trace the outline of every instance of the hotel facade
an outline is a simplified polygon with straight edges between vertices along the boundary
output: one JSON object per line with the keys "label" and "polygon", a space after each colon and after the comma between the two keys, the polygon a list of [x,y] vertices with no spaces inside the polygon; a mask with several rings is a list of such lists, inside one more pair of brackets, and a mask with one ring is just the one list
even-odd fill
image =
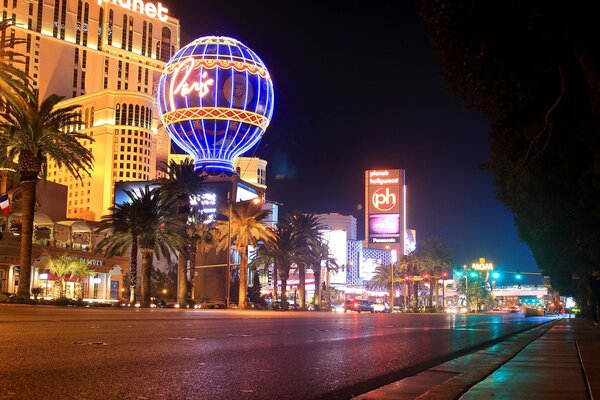
{"label": "hotel facade", "polygon": [[[127,272],[128,259],[119,257],[108,259],[91,252],[102,236],[95,234],[93,221],[98,221],[107,214],[114,201],[115,183],[122,181],[149,181],[159,176],[157,165],[169,160],[170,140],[158,117],[156,101],[156,87],[166,62],[179,48],[180,28],[178,20],[169,15],[168,6],[157,2],[134,0],[0,0],[2,20],[13,20],[13,25],[0,40],[7,41],[10,37],[23,39],[24,43],[13,49],[25,56],[24,63],[14,63],[30,76],[41,100],[53,94],[63,96],[62,106],[79,105],[83,124],[79,130],[90,136],[82,142],[92,153],[95,160],[91,176],[84,175],[83,183],[74,178],[64,169],[58,168],[53,160],[49,160],[47,180],[63,188],[59,199],[55,199],[41,188],[38,192],[35,232],[47,232],[39,237],[34,236],[32,286],[48,288],[51,278],[44,270],[44,255],[68,254],[91,262],[96,274],[86,281],[86,297],[102,300],[117,300],[123,292],[123,274]],[[13,171],[1,170],[2,194],[8,189],[12,213],[0,218],[0,291],[14,292],[18,283],[18,245],[20,228],[19,213],[19,187],[11,189],[8,178]],[[56,200],[61,203],[65,213],[49,217],[44,207]]]}
{"label": "hotel facade", "polygon": [[157,165],[168,160],[170,142],[167,132],[160,125],[156,104],[156,86],[166,62],[179,48],[180,22],[168,14],[168,8],[164,4],[137,0],[88,1],[76,0],[1,0],[2,19],[12,19],[15,26],[6,33],[26,41],[14,50],[26,55],[25,64],[18,64],[30,77],[42,100],[52,94],[64,96],[63,106],[75,104],[81,106],[82,132],[88,134],[92,140],[83,142],[90,149],[95,159],[93,173],[80,182],[50,160],[47,179],[68,187],[67,218],[97,221],[107,214],[114,201],[114,183],[120,181],[146,181],[157,177]]}

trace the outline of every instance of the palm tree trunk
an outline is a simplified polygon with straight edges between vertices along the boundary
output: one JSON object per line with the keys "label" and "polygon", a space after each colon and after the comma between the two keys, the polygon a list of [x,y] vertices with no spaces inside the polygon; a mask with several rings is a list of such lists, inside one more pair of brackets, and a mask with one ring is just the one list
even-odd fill
{"label": "palm tree trunk", "polygon": [[240,284],[239,288],[238,309],[245,309],[247,305],[246,296],[247,298],[248,273],[248,263],[247,246],[243,247],[241,252],[240,267]]}
{"label": "palm tree trunk", "polygon": [[142,249],[142,263],[141,286],[141,307],[149,307],[151,302],[150,300],[151,294],[150,295],[151,287],[151,272],[153,257],[153,251],[149,249]]}
{"label": "palm tree trunk", "polygon": [[186,308],[187,304],[187,260],[184,252],[183,251],[179,253],[178,260],[178,277],[177,296],[177,300],[180,308]]}
{"label": "palm tree trunk", "polygon": [[326,289],[327,301],[327,305],[330,309],[331,305],[331,299],[330,280],[330,272],[329,268],[326,268],[326,278],[325,276],[326,284]]}
{"label": "palm tree trunk", "polygon": [[273,267],[273,297],[272,301],[274,302],[277,301],[278,295],[278,269],[275,267]]}
{"label": "palm tree trunk", "polygon": [[288,310],[289,302],[288,304],[287,295],[287,277],[283,276],[283,274],[282,273],[281,282],[281,309],[284,310]]}
{"label": "palm tree trunk", "polygon": [[414,283],[414,287],[415,305],[415,309],[418,309],[419,305],[419,281],[415,281]]}
{"label": "palm tree trunk", "polygon": [[301,309],[306,307],[306,266],[304,263],[300,263],[298,267],[299,277],[299,301]]}
{"label": "palm tree trunk", "polygon": [[320,266],[316,267],[313,266],[314,282],[315,287],[314,294],[314,299],[315,305],[321,306],[321,268]]}
{"label": "palm tree trunk", "polygon": [[439,305],[439,287],[438,278],[436,278],[435,281],[435,292],[436,306],[436,310],[440,308]]}
{"label": "palm tree trunk", "polygon": [[130,303],[132,306],[135,305],[136,299],[136,294],[135,296],[136,291],[137,281],[137,264],[138,250],[137,237],[132,237],[132,241],[130,255],[130,269],[129,273],[130,275],[129,279],[130,285]]}
{"label": "palm tree trunk", "polygon": [[193,300],[194,298],[194,294],[195,276],[196,252],[196,245],[194,242],[194,244],[190,249],[189,265],[190,287],[190,295]]}
{"label": "palm tree trunk", "polygon": [[37,180],[21,181],[22,193],[22,219],[20,251],[20,265],[19,282],[17,296],[24,299],[30,299],[31,269],[33,229],[34,214],[35,206],[36,188]]}

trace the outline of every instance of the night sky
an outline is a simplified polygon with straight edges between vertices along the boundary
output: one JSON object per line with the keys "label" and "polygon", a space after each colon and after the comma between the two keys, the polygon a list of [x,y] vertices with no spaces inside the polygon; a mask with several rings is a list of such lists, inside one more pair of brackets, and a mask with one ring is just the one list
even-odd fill
{"label": "night sky", "polygon": [[493,176],[479,167],[489,156],[488,122],[475,111],[465,111],[460,100],[446,90],[418,13],[418,3],[414,1],[386,2],[272,1],[166,1],[170,14],[181,20],[181,46],[196,38],[208,35],[220,35],[234,37],[253,49],[264,61],[273,79],[276,98],[273,120],[254,154],[269,161],[267,170],[268,198],[284,203],[283,211],[334,212],[354,215],[359,221],[359,239],[364,239],[364,169],[399,168],[406,170],[408,201],[408,226],[417,230],[417,240],[433,235],[439,236],[453,250],[456,267],[485,256],[503,270],[538,271],[528,247],[519,240],[509,211],[495,198]]}

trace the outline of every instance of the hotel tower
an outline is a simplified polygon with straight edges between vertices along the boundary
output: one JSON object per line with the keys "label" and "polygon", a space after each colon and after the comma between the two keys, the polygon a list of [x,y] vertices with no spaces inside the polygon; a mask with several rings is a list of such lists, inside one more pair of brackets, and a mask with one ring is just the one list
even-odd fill
{"label": "hotel tower", "polygon": [[179,47],[180,28],[178,20],[169,15],[168,7],[162,3],[138,0],[0,0],[3,19],[13,19],[14,26],[5,33],[25,40],[25,44],[17,45],[16,50],[26,56],[24,64],[17,64],[30,76],[42,100],[53,93],[64,97],[63,106],[75,104],[81,107],[82,131],[95,141],[83,141],[95,158],[93,173],[81,182],[70,176],[66,170],[57,168],[53,160],[49,161],[48,180],[67,186],[68,192],[66,217],[97,222],[113,204],[115,182],[155,179],[157,172],[156,167],[159,162],[168,160],[170,144],[166,130],[160,126],[155,98],[157,82],[166,63]]}

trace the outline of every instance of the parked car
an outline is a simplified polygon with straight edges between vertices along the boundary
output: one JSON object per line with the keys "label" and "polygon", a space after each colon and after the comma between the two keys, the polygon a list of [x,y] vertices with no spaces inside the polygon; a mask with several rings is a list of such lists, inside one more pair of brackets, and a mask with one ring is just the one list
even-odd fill
{"label": "parked car", "polygon": [[516,306],[513,306],[509,307],[509,312],[512,313],[516,313],[521,311],[520,307],[515,305]]}
{"label": "parked car", "polygon": [[344,314],[348,311],[355,311],[361,313],[362,311],[374,313],[373,303],[367,300],[354,299],[352,300],[347,300],[344,304]]}

